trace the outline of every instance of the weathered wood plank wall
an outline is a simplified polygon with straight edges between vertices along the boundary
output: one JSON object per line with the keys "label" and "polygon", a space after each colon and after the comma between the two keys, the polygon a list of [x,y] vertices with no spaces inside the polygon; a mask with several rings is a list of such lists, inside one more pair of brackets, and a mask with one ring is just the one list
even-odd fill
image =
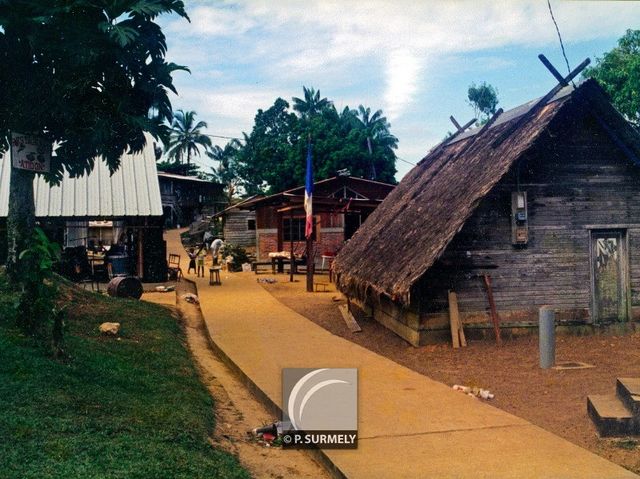
{"label": "weathered wood plank wall", "polygon": [[[243,247],[256,246],[256,229],[255,224],[256,216],[255,211],[233,209],[226,214],[224,229],[224,238],[226,242]],[[253,229],[248,228],[249,220],[253,220]]]}
{"label": "weathered wood plank wall", "polygon": [[[420,303],[421,314],[437,323],[439,316],[447,311],[447,289],[454,289],[458,294],[460,312],[470,318],[484,315],[488,307],[487,298],[481,275],[491,274],[497,308],[502,316],[514,321],[535,321],[538,307],[547,303],[561,311],[560,319],[588,322],[591,307],[590,232],[594,227],[623,229],[627,232],[632,306],[640,306],[640,167],[635,166],[592,119],[587,118],[532,149],[480,204],[477,210],[454,239],[438,262],[418,284],[412,294]],[[521,190],[528,192],[529,242],[523,249],[511,245],[511,192],[517,189],[518,177]]]}

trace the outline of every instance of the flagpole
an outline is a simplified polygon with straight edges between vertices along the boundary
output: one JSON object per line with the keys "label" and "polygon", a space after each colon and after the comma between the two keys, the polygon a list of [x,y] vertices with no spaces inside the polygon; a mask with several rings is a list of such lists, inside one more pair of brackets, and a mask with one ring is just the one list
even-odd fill
{"label": "flagpole", "polygon": [[311,134],[308,137],[308,144],[306,164],[305,199],[305,205],[306,221],[305,230],[307,259],[306,288],[307,292],[313,292],[314,257],[313,254],[313,232],[315,227],[313,219],[313,208],[312,210],[314,184],[313,179],[313,168],[311,152]]}

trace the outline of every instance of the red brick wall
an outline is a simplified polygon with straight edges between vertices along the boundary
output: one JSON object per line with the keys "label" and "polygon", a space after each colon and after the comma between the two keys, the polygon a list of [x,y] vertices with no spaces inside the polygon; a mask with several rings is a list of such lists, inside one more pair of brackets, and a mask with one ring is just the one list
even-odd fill
{"label": "red brick wall", "polygon": [[[317,233],[318,239],[314,244],[316,263],[320,265],[321,259],[321,255],[326,252],[337,252],[343,243],[344,234],[343,229],[333,228],[329,231],[323,231],[321,227]],[[258,258],[261,261],[267,261],[269,257],[269,253],[278,251],[278,234],[275,232],[264,232],[258,231],[258,246],[257,244]],[[294,253],[299,254],[303,254],[307,243],[303,241],[293,242]],[[290,243],[286,242],[282,248],[286,251],[290,251]]]}
{"label": "red brick wall", "polygon": [[258,229],[257,234],[258,243],[257,246],[258,261],[266,261],[268,258],[268,253],[273,252],[278,250],[278,234],[275,232],[263,232]]}

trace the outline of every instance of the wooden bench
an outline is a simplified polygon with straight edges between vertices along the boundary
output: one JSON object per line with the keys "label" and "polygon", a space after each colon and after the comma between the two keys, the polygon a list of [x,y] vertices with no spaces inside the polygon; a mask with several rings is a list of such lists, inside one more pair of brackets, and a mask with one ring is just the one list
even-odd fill
{"label": "wooden bench", "polygon": [[252,267],[252,270],[256,273],[254,274],[259,274],[259,267],[262,266],[272,266],[272,262],[270,261],[265,261],[261,262],[255,261],[251,263]]}

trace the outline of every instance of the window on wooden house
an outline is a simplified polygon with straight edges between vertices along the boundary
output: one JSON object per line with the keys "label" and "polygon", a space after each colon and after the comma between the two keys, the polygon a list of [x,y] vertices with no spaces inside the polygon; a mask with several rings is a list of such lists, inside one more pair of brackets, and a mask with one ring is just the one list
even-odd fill
{"label": "window on wooden house", "polygon": [[[306,241],[305,232],[306,218],[302,217],[298,218],[283,218],[283,241]],[[314,229],[313,238],[315,241],[315,231]]]}
{"label": "window on wooden house", "polygon": [[248,219],[247,222],[247,230],[252,231],[256,230],[256,220],[254,219]]}

